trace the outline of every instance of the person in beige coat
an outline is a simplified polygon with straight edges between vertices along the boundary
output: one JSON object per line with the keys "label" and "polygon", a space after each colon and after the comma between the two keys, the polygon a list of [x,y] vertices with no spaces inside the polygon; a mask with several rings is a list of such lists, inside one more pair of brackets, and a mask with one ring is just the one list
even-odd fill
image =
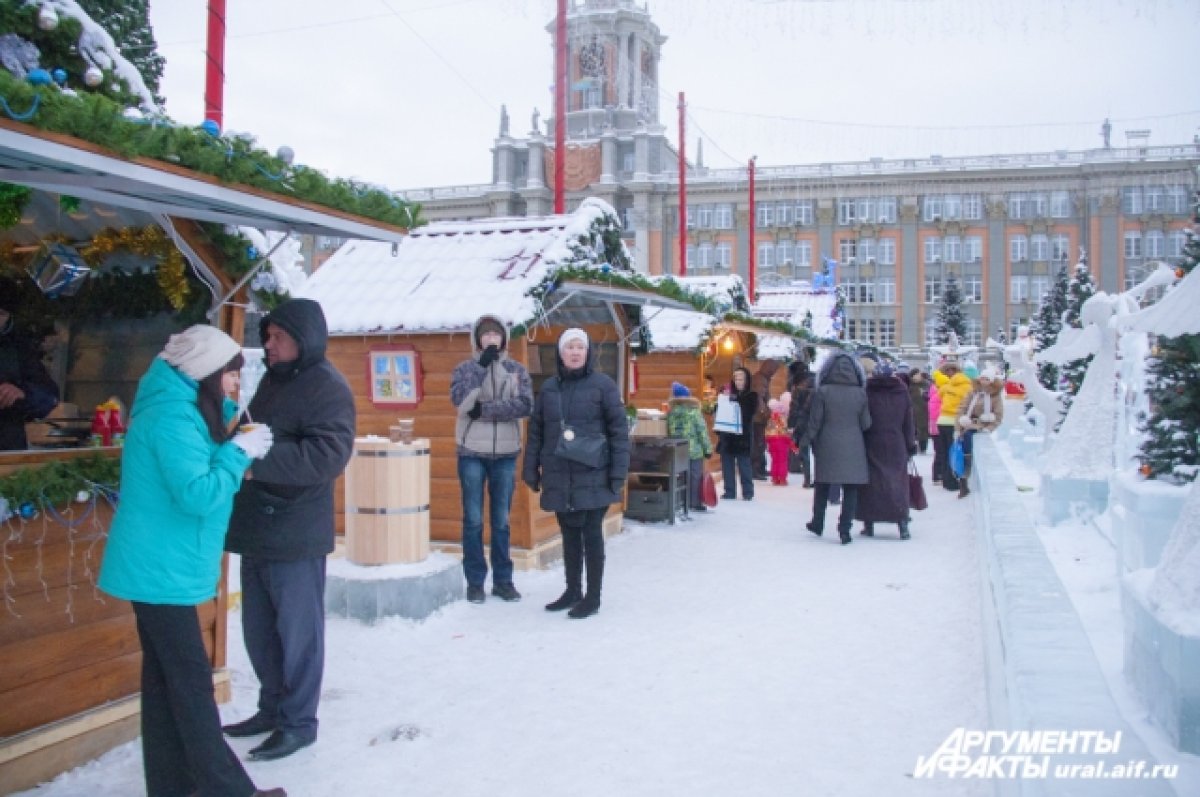
{"label": "person in beige coat", "polygon": [[995,366],[989,365],[982,370],[973,384],[971,392],[960,402],[956,436],[961,437],[964,453],[964,472],[959,481],[959,498],[966,497],[970,492],[968,482],[972,470],[973,450],[973,437],[976,432],[990,432],[998,428],[1003,419],[1004,409],[1004,381],[1002,375]]}

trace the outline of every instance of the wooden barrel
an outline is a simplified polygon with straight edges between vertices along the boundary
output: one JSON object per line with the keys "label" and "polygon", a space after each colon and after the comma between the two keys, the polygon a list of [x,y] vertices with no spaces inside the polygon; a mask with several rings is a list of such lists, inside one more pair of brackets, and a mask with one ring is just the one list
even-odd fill
{"label": "wooden barrel", "polygon": [[346,471],[345,486],[345,528],[347,558],[353,563],[367,565],[420,562],[428,556],[430,535],[430,440],[417,439],[410,443],[400,443],[377,437],[356,438],[354,454]]}

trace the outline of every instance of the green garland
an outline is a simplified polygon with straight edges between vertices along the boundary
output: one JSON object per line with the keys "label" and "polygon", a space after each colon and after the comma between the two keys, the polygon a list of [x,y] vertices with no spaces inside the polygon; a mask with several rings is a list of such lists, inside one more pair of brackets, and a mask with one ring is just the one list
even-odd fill
{"label": "green garland", "polygon": [[[226,232],[225,226],[217,223],[201,222],[200,226],[209,240],[223,255],[223,264],[226,274],[236,281],[248,273],[267,253],[257,251],[255,257],[250,257],[251,241],[239,232],[233,233]],[[260,306],[268,312],[291,297],[285,292],[279,293],[267,291],[260,291],[248,289]]]}
{"label": "green garland", "polygon": [[25,124],[85,140],[126,158],[143,157],[173,163],[228,183],[252,187],[408,229],[421,225],[420,205],[357,181],[328,178],[320,172],[304,166],[290,166],[242,138],[215,138],[200,128],[176,126],[164,118],[150,123],[135,122],[124,115],[124,106],[100,94],[83,90],[73,97],[54,87],[34,87],[0,68],[0,94],[15,111],[31,107],[35,96],[40,97],[37,113]]}
{"label": "green garland", "polygon": [[0,183],[0,229],[8,229],[18,224],[27,205],[32,195],[32,190],[26,187],[5,183]]}
{"label": "green garland", "polygon": [[54,506],[63,506],[71,502],[80,491],[92,492],[94,483],[115,490],[120,481],[120,459],[116,457],[105,457],[98,454],[90,457],[54,462],[45,465],[26,467],[0,478],[0,496],[8,501],[10,511],[15,511],[23,504],[30,503],[39,508],[46,504]]}

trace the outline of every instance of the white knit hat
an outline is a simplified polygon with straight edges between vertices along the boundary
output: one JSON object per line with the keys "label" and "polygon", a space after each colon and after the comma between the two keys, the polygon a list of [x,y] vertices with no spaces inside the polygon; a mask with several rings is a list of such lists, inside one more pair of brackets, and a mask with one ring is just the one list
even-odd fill
{"label": "white knit hat", "polygon": [[992,380],[999,380],[1002,376],[998,368],[993,364],[989,364],[979,372],[979,378],[984,378]]}
{"label": "white knit hat", "polygon": [[192,379],[199,381],[215,373],[242,352],[240,345],[225,333],[213,326],[202,324],[197,324],[180,333],[171,336],[159,356],[173,366]]}
{"label": "white knit hat", "polygon": [[558,341],[558,348],[560,352],[564,351],[566,344],[574,340],[581,340],[585,345],[590,347],[590,342],[586,333],[583,329],[577,328],[570,328],[563,332]]}

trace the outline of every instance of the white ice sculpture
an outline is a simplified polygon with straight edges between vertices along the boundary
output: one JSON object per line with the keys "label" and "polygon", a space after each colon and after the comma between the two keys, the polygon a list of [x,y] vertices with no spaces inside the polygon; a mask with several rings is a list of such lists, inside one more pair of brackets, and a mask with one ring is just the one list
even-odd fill
{"label": "white ice sculpture", "polygon": [[1003,349],[1005,360],[1008,364],[1011,372],[1024,386],[1026,396],[1043,420],[1047,430],[1054,430],[1063,412],[1063,406],[1058,392],[1047,389],[1039,382],[1032,342],[1025,327],[1023,338],[1019,332],[1017,341]]}

